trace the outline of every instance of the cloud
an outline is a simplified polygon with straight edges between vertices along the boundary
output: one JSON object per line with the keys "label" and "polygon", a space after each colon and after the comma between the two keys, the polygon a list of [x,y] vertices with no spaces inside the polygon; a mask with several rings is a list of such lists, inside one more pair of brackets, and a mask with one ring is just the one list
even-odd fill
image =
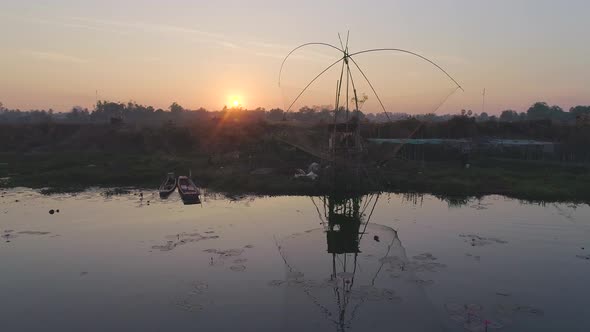
{"label": "cloud", "polygon": [[[234,42],[224,34],[193,28],[166,24],[123,21],[85,17],[66,17],[47,19],[24,17],[22,20],[32,23],[54,25],[67,28],[88,30],[127,35],[138,32],[159,33],[173,35],[183,35],[185,39],[194,42],[203,42],[208,43],[232,50],[240,50],[250,55],[282,59],[293,46],[257,41],[245,41],[238,43]],[[337,59],[338,54],[324,53],[317,52],[317,48],[308,48],[295,53],[290,57],[311,61],[327,62]],[[35,57],[47,60],[82,63],[88,61],[63,54],[44,52],[36,52]]]}
{"label": "cloud", "polygon": [[52,61],[56,62],[75,63],[79,64],[88,62],[88,60],[65,54],[53,52],[41,51],[27,51],[23,53],[40,60]]}
{"label": "cloud", "polygon": [[224,47],[232,49],[237,49],[241,48],[241,47],[233,43],[225,41],[218,41],[217,44]]}
{"label": "cloud", "polygon": [[105,27],[96,26],[85,24],[78,22],[65,21],[55,20],[45,20],[47,19],[21,17],[20,19],[26,22],[38,24],[51,25],[67,28],[79,29],[110,33],[117,34],[125,34],[118,30],[105,28]]}
{"label": "cloud", "polygon": [[225,38],[222,34],[210,32],[202,30],[178,26],[154,23],[130,22],[89,18],[85,17],[69,17],[68,19],[72,21],[85,22],[83,23],[105,26],[115,26],[119,28],[124,28],[152,32],[171,33],[180,33],[200,36],[209,38],[213,40]]}

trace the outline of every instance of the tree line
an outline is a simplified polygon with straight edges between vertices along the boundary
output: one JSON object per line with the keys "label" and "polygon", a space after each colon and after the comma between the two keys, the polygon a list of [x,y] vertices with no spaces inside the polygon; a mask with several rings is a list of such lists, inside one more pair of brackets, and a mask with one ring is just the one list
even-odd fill
{"label": "tree line", "polygon": [[209,111],[203,108],[195,110],[189,110],[174,102],[166,109],[156,108],[132,102],[125,103],[106,101],[99,101],[92,110],[76,106],[70,112],[58,113],[52,110],[36,110],[22,111],[18,109],[9,109],[0,104],[0,123],[32,123],[57,122],[82,123],[97,123],[120,122],[142,124],[160,124],[168,122],[191,121],[201,121],[211,119],[230,119],[234,121],[257,121],[261,120],[276,121],[284,121],[289,120],[311,124],[333,122],[335,115],[339,122],[354,119],[364,122],[383,123],[403,120],[414,119],[427,122],[446,122],[458,116],[470,118],[478,122],[506,122],[510,123],[545,120],[565,124],[590,123],[590,106],[575,106],[566,111],[556,105],[551,106],[543,101],[535,103],[525,111],[505,110],[501,112],[499,116],[489,114],[485,112],[478,114],[468,110],[462,110],[456,114],[434,114],[382,113],[364,113],[360,111],[354,111],[347,113],[343,107],[335,111],[331,105],[317,106],[305,106],[296,111],[286,112],[278,107],[268,110],[260,107],[249,111],[240,107],[232,108],[224,107],[218,111]]}

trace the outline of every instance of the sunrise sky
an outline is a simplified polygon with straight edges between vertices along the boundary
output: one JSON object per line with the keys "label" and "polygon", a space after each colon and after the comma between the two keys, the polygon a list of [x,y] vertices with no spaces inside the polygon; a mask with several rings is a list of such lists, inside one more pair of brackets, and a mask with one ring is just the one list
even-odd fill
{"label": "sunrise sky", "polygon": [[[100,1],[66,0],[42,1],[0,0],[0,100],[6,107],[23,109],[42,108],[66,111],[75,105],[91,107],[97,98],[121,102],[131,101],[166,108],[174,101],[190,109],[203,107],[214,111],[237,101],[244,107],[285,108],[304,80],[313,77],[322,67],[338,58],[338,53],[326,48],[311,48],[300,53],[288,63],[282,88],[278,87],[277,78],[282,59],[291,49],[305,42],[326,42],[339,45],[338,32],[344,35],[350,30],[350,50],[354,51],[370,48],[391,47],[412,50],[430,58],[446,69],[466,90],[453,95],[439,112],[455,112],[462,108],[481,112],[483,87],[487,92],[485,110],[494,114],[509,108],[523,111],[535,101],[545,101],[567,108],[573,105],[590,104],[590,20],[590,2],[586,0],[426,1],[218,1],[178,0],[160,1],[136,0]],[[425,62],[393,54],[359,57],[390,111],[426,112],[440,101],[454,86]],[[321,105],[334,103],[333,89],[339,73],[331,71],[300,103]],[[363,111],[376,113],[379,109],[367,86],[363,86],[359,77],[358,89],[370,97]]]}

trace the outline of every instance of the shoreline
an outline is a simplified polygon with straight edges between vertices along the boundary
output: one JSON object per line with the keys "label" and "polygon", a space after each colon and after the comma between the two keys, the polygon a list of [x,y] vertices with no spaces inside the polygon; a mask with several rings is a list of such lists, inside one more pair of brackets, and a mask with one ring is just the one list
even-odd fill
{"label": "shoreline", "polygon": [[[551,203],[555,202],[590,203],[590,166],[488,159],[473,161],[470,168],[464,168],[455,163],[435,162],[420,164],[408,161],[396,161],[382,168],[366,167],[366,175],[356,178],[361,185],[359,189],[351,190],[336,188],[320,174],[319,180],[294,179],[294,170],[309,161],[296,161],[277,163],[265,168],[253,166],[251,161],[230,161],[211,165],[206,155],[197,154],[185,157],[157,155],[121,155],[98,153],[60,153],[29,155],[0,153],[0,188],[26,187],[46,194],[84,191],[90,187],[105,188],[136,188],[157,189],[163,175],[169,171],[176,171],[178,175],[191,171],[198,186],[228,196],[252,195],[257,196],[314,196],[331,194],[354,195],[379,192],[406,194],[426,194],[453,199],[477,198],[492,195],[500,195],[525,201]],[[346,177],[338,185],[348,182],[351,177]]]}

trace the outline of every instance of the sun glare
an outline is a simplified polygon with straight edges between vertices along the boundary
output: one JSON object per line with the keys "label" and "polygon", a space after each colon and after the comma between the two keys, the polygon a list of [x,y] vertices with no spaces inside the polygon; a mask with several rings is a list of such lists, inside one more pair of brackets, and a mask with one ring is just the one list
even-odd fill
{"label": "sun glare", "polygon": [[233,104],[234,107],[238,107],[240,103],[239,102],[238,100],[234,100],[232,104]]}

